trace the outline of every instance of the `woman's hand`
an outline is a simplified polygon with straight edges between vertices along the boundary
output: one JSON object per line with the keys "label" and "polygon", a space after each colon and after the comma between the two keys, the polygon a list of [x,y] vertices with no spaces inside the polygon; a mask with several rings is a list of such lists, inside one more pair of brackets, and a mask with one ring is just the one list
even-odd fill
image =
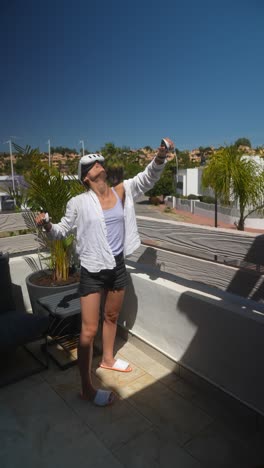
{"label": "woman's hand", "polygon": [[157,154],[155,157],[155,162],[160,165],[161,164],[163,164],[166,158],[169,151],[174,149],[174,143],[168,138],[166,138],[166,141],[169,145],[169,150],[165,145],[161,145],[158,149]]}
{"label": "woman's hand", "polygon": [[166,147],[164,146],[160,146],[158,149],[157,153],[155,157],[155,161],[158,165],[163,164],[166,158],[168,151]]}
{"label": "woman's hand", "polygon": [[36,216],[35,221],[38,227],[44,227],[44,229],[48,232],[51,228],[51,222],[50,224],[48,213],[41,212],[43,213],[40,213]]}

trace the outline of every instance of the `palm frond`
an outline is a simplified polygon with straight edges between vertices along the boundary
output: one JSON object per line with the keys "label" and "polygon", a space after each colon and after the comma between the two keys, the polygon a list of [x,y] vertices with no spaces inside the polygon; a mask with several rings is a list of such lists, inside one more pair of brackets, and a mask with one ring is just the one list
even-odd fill
{"label": "palm frond", "polygon": [[29,266],[33,272],[39,271],[39,270],[41,267],[41,262],[39,265],[34,258],[30,257],[24,257],[24,259]]}

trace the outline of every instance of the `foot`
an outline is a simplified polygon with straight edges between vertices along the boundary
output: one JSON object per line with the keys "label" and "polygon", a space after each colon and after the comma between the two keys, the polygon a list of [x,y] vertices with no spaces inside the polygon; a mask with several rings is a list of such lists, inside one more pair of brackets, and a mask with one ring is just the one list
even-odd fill
{"label": "foot", "polygon": [[112,365],[107,365],[103,360],[102,363],[100,365],[101,368],[105,369],[112,370],[120,372],[131,372],[132,370],[132,369],[129,364],[129,363],[121,359],[117,359]]}
{"label": "foot", "polygon": [[94,388],[89,388],[89,390],[84,392],[84,391],[80,393],[80,395],[81,399],[89,401],[93,401],[96,396],[97,390]]}
{"label": "foot", "polygon": [[115,394],[111,391],[107,390],[98,389],[95,394],[94,398],[83,396],[85,395],[81,394],[81,399],[91,401],[94,405],[102,407],[112,405],[116,399],[116,398]]}

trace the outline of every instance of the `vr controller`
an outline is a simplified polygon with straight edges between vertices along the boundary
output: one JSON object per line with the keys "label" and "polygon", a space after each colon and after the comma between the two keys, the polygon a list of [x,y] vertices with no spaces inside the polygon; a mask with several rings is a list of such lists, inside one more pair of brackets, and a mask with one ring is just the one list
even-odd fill
{"label": "vr controller", "polygon": [[50,218],[48,212],[45,212],[45,210],[43,210],[42,207],[40,211],[43,213],[45,213],[45,215],[42,222],[43,222],[43,225],[45,225],[49,223],[50,222]]}
{"label": "vr controller", "polygon": [[50,219],[48,212],[46,212],[45,215],[44,219],[44,223],[47,224],[49,223]]}

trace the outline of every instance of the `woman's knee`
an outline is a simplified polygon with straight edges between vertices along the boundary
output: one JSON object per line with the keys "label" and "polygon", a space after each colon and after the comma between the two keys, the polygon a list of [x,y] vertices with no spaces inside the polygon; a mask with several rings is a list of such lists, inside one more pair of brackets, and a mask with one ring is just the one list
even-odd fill
{"label": "woman's knee", "polygon": [[87,342],[88,342],[92,341],[95,337],[97,333],[98,327],[98,325],[90,325],[82,324],[81,331],[81,339]]}
{"label": "woman's knee", "polygon": [[111,308],[111,309],[106,308],[104,312],[104,319],[109,322],[116,323],[119,315],[119,311],[115,309]]}

